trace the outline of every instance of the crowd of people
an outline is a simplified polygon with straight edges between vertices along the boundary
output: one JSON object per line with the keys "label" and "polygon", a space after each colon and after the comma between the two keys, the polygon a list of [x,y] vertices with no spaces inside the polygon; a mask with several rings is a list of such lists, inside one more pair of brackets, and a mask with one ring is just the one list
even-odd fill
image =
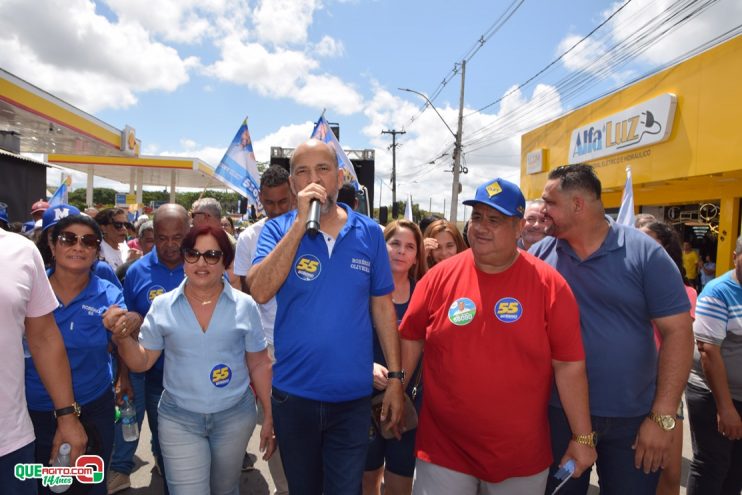
{"label": "crowd of people", "polygon": [[[682,420],[689,419],[694,453],[687,485],[689,494],[740,494],[742,483],[742,239],[737,239],[733,269],[716,279],[713,261],[693,256],[672,226],[640,214],[636,227],[619,225],[604,213],[599,179],[590,166],[577,164],[551,170],[541,198],[526,202],[518,186],[501,178],[486,181],[465,204],[473,209],[463,231],[447,219],[394,220],[384,227],[355,212],[332,148],[314,139],[297,146],[287,170],[271,166],[261,176],[260,197],[266,216],[238,235],[216,199],[202,198],[188,210],[177,204],[163,204],[152,215],[130,226],[125,210],[81,211],[71,205],[33,205],[35,244],[0,228],[0,262],[9,280],[0,289],[0,317],[7,323],[0,335],[0,486],[5,494],[51,493],[41,481],[16,479],[14,466],[24,463],[50,464],[62,443],[70,444],[72,460],[84,453],[99,455],[107,467],[105,483],[72,486],[70,493],[114,494],[129,487],[137,441],[126,441],[114,407],[131,398],[140,426],[146,415],[153,438],[150,445],[168,494],[237,494],[247,444],[259,424],[260,447],[278,494],[484,494],[587,493],[592,467],[596,466],[602,494],[678,494],[681,483]],[[306,231],[312,203],[320,202],[319,233]],[[571,478],[561,487],[560,471]]]}

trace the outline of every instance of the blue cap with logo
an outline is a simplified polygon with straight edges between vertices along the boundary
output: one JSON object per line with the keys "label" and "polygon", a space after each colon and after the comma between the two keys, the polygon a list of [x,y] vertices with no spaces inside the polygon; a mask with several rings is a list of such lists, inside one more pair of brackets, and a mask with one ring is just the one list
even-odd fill
{"label": "blue cap with logo", "polygon": [[508,216],[522,218],[525,210],[525,199],[519,187],[513,183],[503,179],[499,178],[487,182],[478,187],[474,198],[469,200],[463,201],[464,205],[472,206],[479,203],[489,206]]}
{"label": "blue cap with logo", "polygon": [[72,205],[64,204],[59,204],[50,207],[45,211],[42,217],[42,232],[55,225],[61,219],[71,215],[80,215],[80,210]]}

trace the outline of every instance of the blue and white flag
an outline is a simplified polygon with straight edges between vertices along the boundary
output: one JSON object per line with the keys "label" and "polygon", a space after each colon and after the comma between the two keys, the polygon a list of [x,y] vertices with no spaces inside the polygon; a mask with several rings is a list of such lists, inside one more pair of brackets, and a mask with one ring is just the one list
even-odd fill
{"label": "blue and white flag", "polygon": [[259,193],[260,175],[257,168],[257,162],[255,157],[247,124],[246,117],[234,137],[215,171],[216,178],[238,193],[247,198],[249,202],[255,205],[258,212],[263,214],[263,207],[259,199]]}
{"label": "blue and white flag", "polygon": [[620,209],[616,221],[617,223],[633,227],[635,222],[633,192],[631,172],[631,168],[627,166],[626,171],[627,176],[622,198]]}
{"label": "blue and white flag", "polygon": [[414,222],[413,218],[412,205],[412,199],[411,194],[408,194],[408,197],[406,205],[405,210],[404,218],[410,221],[410,222]]}
{"label": "blue and white flag", "polygon": [[61,183],[59,187],[51,197],[48,202],[50,208],[61,204],[68,204],[68,191],[71,184],[71,176],[63,174]]}
{"label": "blue and white flag", "polygon": [[344,183],[351,183],[358,191],[359,187],[359,182],[354,167],[352,163],[343,150],[323,114],[318,120],[310,137],[324,142],[330,145],[335,151],[339,167],[344,171]]}

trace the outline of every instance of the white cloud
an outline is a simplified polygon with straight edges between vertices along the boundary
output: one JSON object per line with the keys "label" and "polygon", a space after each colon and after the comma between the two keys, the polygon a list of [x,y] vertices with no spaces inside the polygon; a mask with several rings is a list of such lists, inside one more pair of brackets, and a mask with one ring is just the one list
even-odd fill
{"label": "white cloud", "polygon": [[313,53],[321,57],[339,57],[343,55],[345,50],[343,42],[326,35],[319,42],[314,45]]}
{"label": "white cloud", "polygon": [[65,3],[64,22],[60,22],[60,6],[51,0],[28,2],[20,0],[3,0],[0,6],[4,14],[0,19],[0,66],[89,112],[94,112],[104,108],[124,108],[137,103],[136,92],[155,90],[172,91],[189,80],[188,71],[199,62],[194,58],[182,59],[175,49],[154,41],[140,25],[128,23],[113,23],[95,12],[94,5],[84,0],[71,0]]}
{"label": "white cloud", "polygon": [[[469,115],[464,121],[463,135],[464,153],[462,165],[468,167],[468,174],[459,175],[463,190],[459,197],[460,201],[472,196],[480,184],[495,177],[502,177],[515,183],[519,183],[520,151],[520,134],[541,122],[554,118],[563,112],[559,95],[553,87],[539,84],[529,98],[513,88],[508,90],[496,114],[478,113]],[[432,109],[428,109],[406,129],[406,134],[397,136],[397,173],[398,181],[397,200],[402,200],[411,192],[414,201],[427,211],[431,202],[434,211],[443,211],[443,197],[447,198],[445,215],[450,213],[450,197],[452,182],[453,149],[454,137]],[[418,114],[419,102],[415,99],[403,99],[377,86],[364,112],[370,123],[364,130],[376,150],[376,176],[384,180],[382,196],[383,204],[391,204],[391,191],[387,186],[391,175],[392,154],[389,148],[392,136],[380,134],[382,130],[391,129],[403,130],[412,115]],[[455,131],[458,109],[446,104],[437,108],[448,125]],[[459,219],[464,219],[464,206],[458,205]],[[378,207],[379,185],[377,180],[376,189],[376,206]],[[482,142],[471,142],[477,138],[483,138]],[[464,115],[474,110],[465,108]]]}
{"label": "white cloud", "polygon": [[[650,37],[661,32],[695,10],[695,6],[682,11],[682,15],[676,15],[663,26],[662,21],[670,16],[668,12],[678,14],[681,4],[674,0],[635,0],[627,5],[606,25],[564,57],[562,61],[564,67],[571,71],[585,71],[597,73],[606,69],[606,63],[611,63],[609,47],[621,43],[629,43],[624,49],[635,49],[641,45],[636,32],[642,28]],[[647,48],[637,55],[638,60],[654,66],[665,64],[737,26],[742,15],[742,3],[737,0],[719,0],[697,16],[671,31],[665,36],[651,43]],[[611,68],[608,75],[620,84],[637,73],[631,69],[616,72],[616,68]],[[572,34],[565,37],[559,44],[556,53],[561,54],[585,35]],[[602,19],[606,18],[626,2],[622,0],[616,2],[602,13]]]}
{"label": "white cloud", "polygon": [[255,28],[255,33],[258,40],[278,45],[300,44],[307,41],[307,31],[312,22],[314,13],[320,6],[320,2],[316,0],[260,0],[252,16]]}
{"label": "white cloud", "polygon": [[206,73],[223,80],[246,86],[262,95],[277,98],[290,98],[299,103],[318,109],[327,108],[341,114],[348,114],[359,111],[363,103],[362,97],[353,87],[334,75],[313,73],[319,68],[319,63],[304,52],[280,48],[270,51],[258,43],[245,43],[237,36],[232,35],[220,41],[221,59],[205,69]]}
{"label": "white cloud", "polygon": [[[563,57],[562,62],[566,68],[572,71],[595,71],[601,67],[597,62],[605,55],[607,48],[602,41],[591,38],[588,38],[581,43]],[[557,54],[562,54],[580,41],[583,36],[575,35],[567,35],[559,44],[556,51]]]}
{"label": "white cloud", "polygon": [[107,4],[116,14],[122,22],[139,24],[148,31],[168,41],[186,44],[198,43],[210,35],[213,19],[229,13],[234,15],[244,11],[245,17],[247,13],[246,2],[218,0],[158,0],[154,2],[150,0],[105,0]]}

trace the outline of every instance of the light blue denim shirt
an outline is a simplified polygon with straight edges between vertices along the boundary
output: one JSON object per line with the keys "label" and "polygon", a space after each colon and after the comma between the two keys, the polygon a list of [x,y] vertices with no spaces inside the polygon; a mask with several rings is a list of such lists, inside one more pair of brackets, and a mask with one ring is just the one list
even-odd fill
{"label": "light blue denim shirt", "polygon": [[139,340],[143,347],[150,350],[165,350],[164,388],[180,407],[188,411],[206,414],[222,411],[234,406],[247,392],[250,381],[245,359],[245,352],[259,352],[267,347],[257,306],[251,297],[226,284],[218,299],[208,329],[203,332],[184,293],[187,278],[174,290],[164,294],[154,300],[141,328]]}

